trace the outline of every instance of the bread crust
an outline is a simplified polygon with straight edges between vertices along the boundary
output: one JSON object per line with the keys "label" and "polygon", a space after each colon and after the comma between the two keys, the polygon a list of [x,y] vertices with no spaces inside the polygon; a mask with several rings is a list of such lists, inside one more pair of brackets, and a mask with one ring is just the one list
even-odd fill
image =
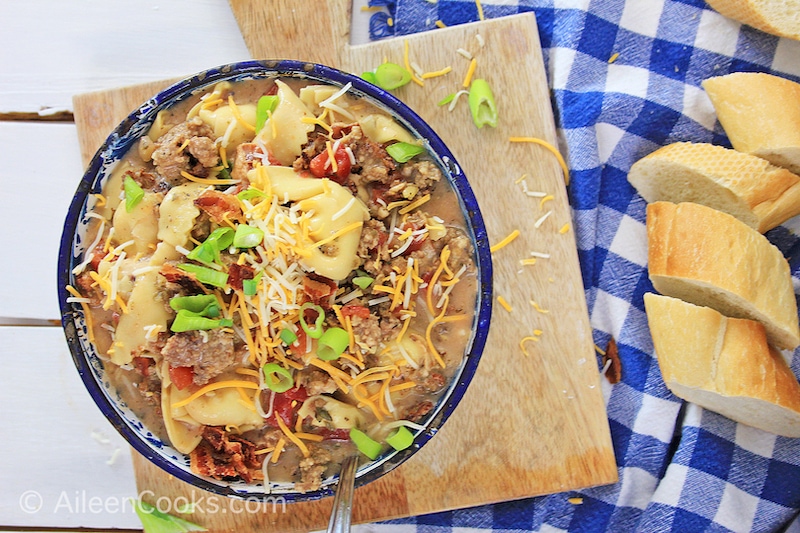
{"label": "bread crust", "polygon": [[705,143],[678,142],[662,147],[633,164],[628,175],[628,180],[648,202],[662,201],[699,203],[725,212],[763,233],[800,213],[800,177],[785,169],[773,165],[764,159],[734,150]]}
{"label": "bread crust", "polygon": [[688,302],[713,308],[727,316],[755,320],[762,323],[766,329],[770,343],[779,348],[792,349],[800,345],[800,328],[798,324],[797,306],[788,263],[779,250],[760,233],[726,213],[695,203],[654,202],[647,206],[648,261],[649,276],[656,290],[662,294],[682,299]]}
{"label": "bread crust", "polygon": [[764,73],[740,72],[706,79],[702,84],[714,107],[719,121],[736,150],[767,159],[774,165],[786,168],[796,174],[800,174],[800,84],[780,77]]}
{"label": "bread crust", "polygon": [[645,308],[656,354],[665,384],[677,396],[735,420],[769,432],[790,437],[800,437],[800,385],[780,353],[768,345],[765,329],[761,323],[744,319],[728,318],[710,308],[695,305],[670,297],[649,293],[644,296]]}
{"label": "bread crust", "polygon": [[800,4],[792,0],[784,0],[787,10],[795,9],[793,14],[790,10],[785,13],[770,10],[779,8],[779,2],[766,2],[755,0],[707,0],[708,4],[722,15],[743,23],[770,34],[793,39],[800,40],[800,18],[797,18],[797,12],[800,8]]}

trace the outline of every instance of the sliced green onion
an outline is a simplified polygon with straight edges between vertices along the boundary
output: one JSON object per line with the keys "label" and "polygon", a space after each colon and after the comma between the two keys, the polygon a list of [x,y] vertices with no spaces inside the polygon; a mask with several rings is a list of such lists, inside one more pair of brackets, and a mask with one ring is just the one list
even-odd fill
{"label": "sliced green onion", "polygon": [[265,193],[257,189],[251,187],[247,189],[238,193],[237,196],[240,200],[252,200],[253,198],[266,196]]}
{"label": "sliced green onion", "polygon": [[361,74],[361,78],[370,83],[377,85],[377,81],[376,76],[374,71],[368,71]]}
{"label": "sliced green onion", "polygon": [[206,239],[204,242],[197,246],[187,254],[186,258],[209,265],[212,263],[220,261],[220,252],[230,247],[233,240],[234,232],[231,228],[226,227],[215,229]]}
{"label": "sliced green onion", "polygon": [[242,279],[243,293],[247,296],[254,296],[258,291],[258,284],[259,280],[255,279]]}
{"label": "sliced green onion", "polygon": [[326,330],[318,340],[317,357],[322,360],[328,361],[338,359],[339,357],[349,345],[350,338],[348,332],[341,328],[337,327],[331,327]]}
{"label": "sliced green onion", "polygon": [[498,118],[496,106],[493,94],[486,80],[482,79],[477,79],[472,81],[469,91],[469,105],[473,121],[478,128],[482,128],[485,124],[496,128]]}
{"label": "sliced green onion", "polygon": [[387,436],[386,441],[391,447],[398,451],[403,450],[411,446],[414,440],[413,434],[408,430],[406,426],[401,426]]}
{"label": "sliced green onion", "polygon": [[351,441],[355,444],[359,451],[372,460],[376,459],[381,452],[382,448],[381,444],[371,438],[366,434],[356,428],[351,428],[349,434]]}
{"label": "sliced green onion", "polygon": [[[320,306],[310,302],[306,302],[301,307],[299,315],[299,319],[301,326],[308,336],[315,339],[319,339],[323,334],[323,324],[325,317],[325,310]],[[318,315],[315,321],[314,327],[312,328],[306,323],[305,316],[305,311],[309,309],[317,311]]]}
{"label": "sliced green onion", "polygon": [[207,243],[219,252],[230,247],[234,237],[234,230],[228,227],[221,227],[214,230],[204,242],[204,244]]}
{"label": "sliced green onion", "polygon": [[267,363],[262,367],[264,374],[264,382],[269,389],[277,393],[285,392],[294,386],[294,382],[292,374],[289,370],[276,363]]}
{"label": "sliced green onion", "polygon": [[404,163],[406,162],[415,156],[426,151],[423,147],[418,145],[404,142],[397,142],[387,147],[386,150],[393,159],[400,163]]}
{"label": "sliced green onion", "polygon": [[401,66],[397,64],[389,62],[385,62],[378,66],[375,72],[375,84],[386,90],[392,90],[403,86],[410,82],[412,77],[410,72]]}
{"label": "sliced green onion", "polygon": [[143,526],[143,530],[147,533],[182,533],[194,531],[207,531],[207,529],[194,523],[172,515],[160,511],[155,507],[140,500],[133,500],[133,507]]}
{"label": "sliced green onion", "polygon": [[231,327],[234,323],[229,319],[221,319],[217,320],[198,315],[188,310],[179,310],[170,328],[174,332],[182,332],[196,330],[208,330],[220,327]]}
{"label": "sliced green onion", "polygon": [[437,106],[443,106],[449,104],[455,98],[456,94],[455,91],[454,93],[450,93],[437,103]]}
{"label": "sliced green onion", "polygon": [[123,188],[125,196],[125,200],[126,212],[130,212],[140,203],[144,196],[144,192],[140,185],[135,180],[129,176],[125,176],[123,183]]}
{"label": "sliced green onion", "polygon": [[298,339],[297,335],[289,328],[283,328],[279,334],[280,339],[287,345],[291,345],[295,343]]}
{"label": "sliced green onion", "polygon": [[206,264],[214,263],[217,258],[218,252],[213,246],[205,243],[201,243],[189,252],[186,257],[189,259]]}
{"label": "sliced green onion", "polygon": [[252,248],[261,244],[264,238],[264,232],[259,228],[245,224],[239,224],[233,237],[233,245],[238,248]]}
{"label": "sliced green onion", "polygon": [[278,95],[267,95],[260,97],[257,103],[256,120],[256,124],[255,126],[256,132],[259,132],[264,126],[270,114],[274,111],[277,106],[279,99]]}
{"label": "sliced green onion", "polygon": [[358,276],[353,278],[353,283],[357,286],[362,289],[366,289],[374,282],[374,278],[367,276]]}
{"label": "sliced green onion", "polygon": [[228,274],[224,272],[215,270],[210,268],[197,265],[184,263],[177,265],[177,267],[187,272],[194,274],[198,281],[202,283],[222,288],[224,288],[228,279]]}
{"label": "sliced green onion", "polygon": [[191,312],[197,315],[212,318],[219,316],[220,312],[219,303],[215,295],[194,295],[192,296],[186,296],[174,297],[170,300],[169,304],[172,309],[177,312],[182,310]]}

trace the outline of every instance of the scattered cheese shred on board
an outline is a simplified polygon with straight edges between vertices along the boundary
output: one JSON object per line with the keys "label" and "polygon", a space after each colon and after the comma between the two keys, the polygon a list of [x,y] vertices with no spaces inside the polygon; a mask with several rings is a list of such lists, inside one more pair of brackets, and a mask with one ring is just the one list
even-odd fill
{"label": "scattered cheese shred on board", "polygon": [[541,199],[539,205],[540,209],[544,207],[544,204],[548,201],[554,200],[554,196],[552,195],[547,195]]}
{"label": "scattered cheese shred on board", "polygon": [[404,52],[403,57],[404,61],[404,65],[406,69],[411,75],[412,80],[420,86],[424,86],[424,82],[419,79],[414,73],[410,65],[409,54],[409,46],[408,41],[406,38],[404,41]]}
{"label": "scattered cheese shred on board", "polygon": [[541,308],[539,304],[535,301],[534,300],[530,300],[530,304],[539,312],[544,314],[545,313],[549,313],[549,310]]}
{"label": "scattered cheese shred on board", "polygon": [[506,246],[510,243],[520,235],[520,231],[516,229],[507,236],[502,240],[496,244],[490,247],[490,252],[493,253],[502,248]]}
{"label": "scattered cheese shred on board", "polygon": [[552,210],[550,210],[537,220],[534,224],[534,228],[539,228],[550,215],[552,215]]}
{"label": "scattered cheese shred on board", "polygon": [[444,68],[437,71],[432,71],[426,72],[421,75],[422,79],[428,79],[445,75],[452,71],[452,66],[448,66]]}
{"label": "scattered cheese shred on board", "polygon": [[498,303],[508,312],[512,312],[513,310],[512,306],[510,305],[502,295],[501,295],[497,297],[497,299]]}
{"label": "scattered cheese shred on board", "polygon": [[479,19],[481,21],[485,20],[483,9],[482,5],[480,0],[475,0],[477,10]]}
{"label": "scattered cheese shred on board", "polygon": [[559,232],[560,234],[564,234],[568,232],[570,228],[570,224],[569,223],[565,223],[559,230]]}
{"label": "scattered cheese shred on board", "polygon": [[530,354],[526,348],[524,344],[528,341],[538,341],[537,337],[531,336],[526,336],[521,339],[519,343],[519,346],[521,350],[526,357],[530,357]]}
{"label": "scattered cheese shred on board", "polygon": [[569,170],[563,157],[555,146],[544,140],[533,137],[510,137],[509,142],[528,143],[533,143],[544,147],[550,151],[557,159],[564,173],[565,184],[569,186]]}
{"label": "scattered cheese shred on board", "polygon": [[473,57],[470,62],[468,69],[462,84],[464,88],[468,88],[470,85],[475,71],[477,66],[477,59]]}

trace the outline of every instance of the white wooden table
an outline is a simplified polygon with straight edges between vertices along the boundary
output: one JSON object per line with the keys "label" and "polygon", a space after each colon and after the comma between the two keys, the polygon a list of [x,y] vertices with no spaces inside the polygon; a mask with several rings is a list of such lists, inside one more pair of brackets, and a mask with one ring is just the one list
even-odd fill
{"label": "white wooden table", "polygon": [[[72,363],[58,319],[60,315],[56,294],[56,264],[60,236],[67,208],[83,172],[75,125],[69,120],[73,94],[183,76],[220,64],[250,59],[227,0],[172,0],[165,2],[134,0],[0,0],[0,133],[4,164],[0,165],[0,200],[3,216],[0,232],[2,274],[0,280],[0,409],[2,423],[0,449],[0,528],[42,528],[37,530],[72,530],[82,528],[140,530],[141,525],[128,500],[137,496],[129,448],[92,402]],[[360,9],[366,0],[354,1],[352,42],[367,42],[367,14]]]}

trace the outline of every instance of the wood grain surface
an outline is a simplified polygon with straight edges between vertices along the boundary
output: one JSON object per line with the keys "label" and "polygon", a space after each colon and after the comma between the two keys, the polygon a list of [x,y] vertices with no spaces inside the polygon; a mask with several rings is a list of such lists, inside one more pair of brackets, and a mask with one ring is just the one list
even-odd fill
{"label": "wood grain surface", "polygon": [[[554,156],[538,145],[508,142],[514,136],[537,137],[558,145],[535,19],[532,13],[485,21],[357,46],[348,45],[349,0],[310,2],[269,1],[265,0],[231,0],[232,7],[254,59],[289,58],[327,63],[353,73],[371,70],[385,60],[403,64],[406,44],[410,60],[428,72],[452,66],[450,74],[400,88],[394,93],[425,119],[450,147],[475,191],[492,245],[518,229],[521,236],[493,254],[495,295],[505,297],[513,311],[495,305],[486,348],[471,386],[451,418],[427,445],[394,472],[355,491],[354,523],[367,522],[503,501],[616,482],[617,472],[602,395],[563,174]],[[331,508],[331,497],[317,502],[292,504],[276,509],[265,503],[255,510],[252,502],[229,502],[230,512],[197,512],[189,517],[213,531],[304,531],[324,528]],[[84,163],[119,120],[167,82],[75,96],[74,105]],[[455,52],[459,47],[473,52],[477,65],[474,77],[487,79],[493,89],[500,113],[499,127],[478,129],[472,123],[465,98],[451,111],[436,102],[460,88],[470,62]],[[156,468],[141,456],[133,457],[139,489],[160,497],[209,497]],[[546,192],[548,200],[524,195],[519,178],[524,175],[528,190]],[[519,264],[532,251],[550,254],[530,265]],[[527,357],[519,346],[526,335],[538,338],[526,343]],[[551,210],[551,214],[537,227],[535,223]]]}

